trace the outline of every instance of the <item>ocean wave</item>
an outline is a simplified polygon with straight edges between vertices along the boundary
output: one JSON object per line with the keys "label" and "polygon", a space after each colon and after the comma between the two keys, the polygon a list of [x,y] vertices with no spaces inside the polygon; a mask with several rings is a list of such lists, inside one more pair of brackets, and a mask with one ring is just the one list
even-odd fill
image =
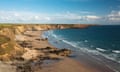
{"label": "ocean wave", "polygon": [[[55,34],[54,31],[51,30],[51,31],[48,31],[45,33],[45,36],[47,36],[47,37],[52,37],[53,39],[55,39],[55,40],[60,40],[66,44],[67,44],[75,48],[75,49],[72,50],[75,50],[76,49],[76,50],[79,50],[85,52],[85,53],[91,53],[95,55],[100,55],[108,59],[112,60],[117,62],[120,63],[120,59],[117,58],[118,57],[117,54],[119,54],[120,53],[120,51],[117,50],[113,50],[111,53],[107,54],[103,53],[106,52],[107,50],[104,49],[103,48],[95,48],[95,49],[92,49],[90,47],[93,47],[93,45],[90,46],[90,47],[86,48],[86,47],[80,47],[80,45],[84,44],[84,42],[88,42],[88,40],[84,40],[84,41],[77,41],[78,42],[70,41],[63,37],[63,36]],[[116,54],[116,53],[118,53]]]}
{"label": "ocean wave", "polygon": [[107,50],[100,48],[96,48],[96,50],[103,52],[107,51]]}
{"label": "ocean wave", "polygon": [[120,51],[118,50],[112,50],[112,52],[120,54]]}
{"label": "ocean wave", "polygon": [[65,43],[71,45],[71,46],[80,50],[86,53],[91,53],[95,55],[100,55],[106,58],[117,62],[120,63],[120,59],[118,59],[118,55],[116,54],[115,53],[119,53],[120,53],[120,51],[113,51],[114,53],[105,54],[104,52],[107,51],[107,50],[100,48],[93,49],[80,47],[79,44],[80,43],[82,42],[72,42],[65,40],[62,41]]}
{"label": "ocean wave", "polygon": [[78,43],[72,42],[66,40],[62,40],[63,42],[72,46],[76,48],[78,48]]}
{"label": "ocean wave", "polygon": [[83,44],[83,42],[75,42],[64,40],[62,41],[65,43],[71,45],[71,46],[80,50],[84,52],[88,52],[93,53],[98,55],[98,51],[96,50],[92,50],[88,48],[82,47],[80,47],[80,44]]}
{"label": "ocean wave", "polygon": [[46,32],[47,36],[47,37],[51,37],[57,40],[62,40],[66,38],[62,37],[62,35],[56,35],[53,30],[48,31]]}
{"label": "ocean wave", "polygon": [[84,42],[88,42],[88,40],[84,40]]}

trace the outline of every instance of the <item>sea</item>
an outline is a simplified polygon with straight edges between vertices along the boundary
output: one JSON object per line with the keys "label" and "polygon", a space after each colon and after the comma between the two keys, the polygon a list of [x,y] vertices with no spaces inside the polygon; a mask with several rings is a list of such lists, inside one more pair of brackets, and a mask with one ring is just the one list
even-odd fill
{"label": "sea", "polygon": [[50,43],[55,46],[59,48],[67,48],[72,50],[75,51],[79,52],[80,51],[87,53],[89,53],[93,55],[94,55],[98,56],[96,55],[102,56],[107,59],[111,60],[119,64],[120,64],[120,25],[101,25],[97,26],[91,26],[86,28],[78,29],[71,29],[51,30],[44,32],[43,37],[47,37]]}

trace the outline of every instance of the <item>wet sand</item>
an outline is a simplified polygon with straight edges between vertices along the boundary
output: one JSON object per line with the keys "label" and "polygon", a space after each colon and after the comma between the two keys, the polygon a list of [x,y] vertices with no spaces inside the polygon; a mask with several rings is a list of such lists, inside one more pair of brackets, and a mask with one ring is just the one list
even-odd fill
{"label": "wet sand", "polygon": [[[81,52],[81,54],[79,56],[79,61],[71,58],[65,57],[61,57],[61,56],[59,57],[63,59],[59,61],[51,64],[47,64],[49,65],[45,67],[42,67],[42,68],[35,71],[36,72],[114,72],[114,71],[99,61],[93,58],[88,55]],[[25,38],[27,40],[31,41],[32,49],[37,48],[41,48],[39,49],[43,48],[50,47],[55,47],[51,45],[50,45],[47,40],[42,40],[43,38],[41,36],[43,32],[44,31],[28,31],[24,33],[25,35],[24,39]],[[26,54],[25,58],[26,58],[30,55],[27,56]]]}
{"label": "wet sand", "polygon": [[[50,44],[49,43],[47,39],[42,38],[42,33],[45,31],[27,31],[22,35],[17,35],[16,37],[17,39],[15,40],[22,42],[28,42],[23,44],[25,44],[25,46],[23,47],[26,52],[22,55],[22,59],[23,57],[24,59],[23,63],[22,60],[20,63],[16,62],[15,65],[11,65],[11,63],[3,64],[5,63],[0,63],[0,72],[116,72],[111,69],[112,68],[107,67],[104,63],[98,60],[93,57],[92,57],[85,53],[81,52],[76,56],[78,56],[78,60],[74,58],[68,57],[64,54],[66,53],[61,53],[64,55],[59,55],[55,53],[54,52],[56,52],[58,50],[59,53],[59,49],[57,48],[56,48]],[[69,54],[69,51],[67,51],[67,54]],[[48,60],[48,62],[45,61]],[[53,52],[51,52],[52,50]],[[50,52],[52,53],[49,53]]]}

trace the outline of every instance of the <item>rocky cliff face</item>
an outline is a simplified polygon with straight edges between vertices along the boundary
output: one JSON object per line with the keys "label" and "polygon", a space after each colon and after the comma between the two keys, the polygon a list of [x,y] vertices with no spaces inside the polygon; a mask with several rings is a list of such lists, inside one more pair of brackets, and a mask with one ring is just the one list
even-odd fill
{"label": "rocky cliff face", "polygon": [[10,60],[12,57],[18,53],[22,52],[21,49],[21,48],[17,43],[15,40],[15,29],[12,27],[4,27],[6,28],[3,27],[0,31],[0,44],[1,42],[0,47],[0,60],[7,61],[5,60]]}
{"label": "rocky cliff face", "polygon": [[63,24],[58,25],[56,24],[50,25],[46,24],[42,25],[37,25],[31,24],[33,25],[16,25],[14,28],[15,34],[20,34],[28,30],[47,30],[60,29],[73,28],[86,28],[90,26],[92,25],[87,25],[86,23],[86,25],[72,24],[71,25]]}
{"label": "rocky cliff face", "polygon": [[[17,53],[22,53],[22,47],[18,45],[16,41],[15,40],[16,35],[22,35],[25,31],[34,30],[38,30],[36,31],[41,30],[48,30],[59,29],[74,28],[86,28],[90,26],[91,25],[64,25],[66,24],[58,25],[46,25],[48,24],[41,25],[34,24],[30,25],[11,25],[8,27],[4,26],[6,27],[1,27],[0,32],[0,39],[1,37],[0,41],[1,45],[0,43],[0,52],[5,52],[1,54],[0,55],[0,59],[4,59],[9,60],[11,56],[13,56]],[[5,38],[6,40],[6,38],[9,39],[7,42],[3,43],[1,42],[4,41]],[[3,37],[4,36],[4,40]]]}

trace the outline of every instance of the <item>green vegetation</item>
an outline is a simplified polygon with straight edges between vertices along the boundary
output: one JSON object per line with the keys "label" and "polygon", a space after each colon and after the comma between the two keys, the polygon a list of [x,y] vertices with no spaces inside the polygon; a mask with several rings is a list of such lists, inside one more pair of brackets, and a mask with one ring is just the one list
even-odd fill
{"label": "green vegetation", "polygon": [[[6,53],[10,53],[13,49],[13,45],[14,46],[12,42],[11,42],[9,38],[3,35],[0,35],[0,55],[2,55]],[[3,44],[4,46],[5,47],[2,46]],[[5,46],[5,44],[6,44],[6,45]]]}
{"label": "green vegetation", "polygon": [[11,53],[14,49],[13,45],[14,46],[11,42],[9,42],[5,44],[8,44],[4,47],[6,48],[4,48],[0,46],[0,55],[3,55],[7,53],[7,54]]}
{"label": "green vegetation", "polygon": [[5,49],[1,48],[0,49],[0,55],[4,55],[5,53]]}
{"label": "green vegetation", "polygon": [[6,47],[5,46],[5,51],[6,53],[10,53],[14,48],[12,47],[14,47],[13,43],[9,42],[8,43]]}
{"label": "green vegetation", "polygon": [[5,43],[9,41],[11,40],[7,37],[3,35],[0,35],[0,45]]}
{"label": "green vegetation", "polygon": [[0,24],[0,29],[6,28],[10,28],[14,26],[11,24]]}

